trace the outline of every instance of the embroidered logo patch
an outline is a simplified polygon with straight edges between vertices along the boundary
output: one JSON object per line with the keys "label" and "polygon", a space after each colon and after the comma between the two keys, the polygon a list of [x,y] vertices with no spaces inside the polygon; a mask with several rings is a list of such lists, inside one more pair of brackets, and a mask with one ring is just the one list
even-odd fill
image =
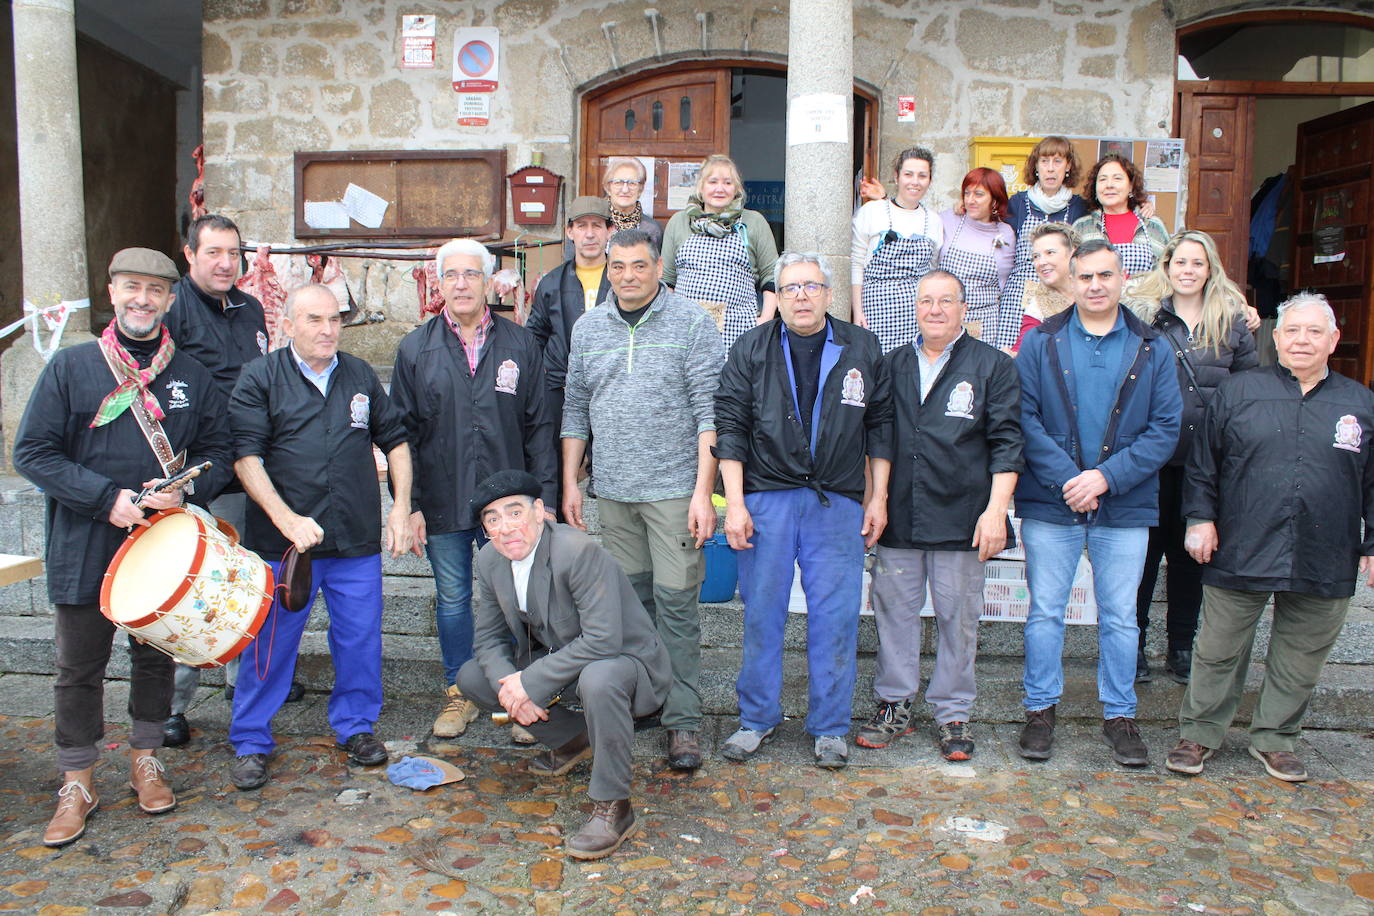
{"label": "embroidered logo patch", "polygon": [[972,384],[965,379],[955,385],[948,398],[945,412],[945,416],[969,419],[975,419],[971,412],[974,401],[974,392]]}
{"label": "embroidered logo patch", "polygon": [[262,354],[266,355],[268,351],[268,336],[263,332],[259,330],[256,334],[256,341]]}
{"label": "embroidered logo patch", "polygon": [[180,380],[170,380],[165,387],[170,393],[167,403],[167,409],[182,409],[190,406],[190,402],[186,393],[187,383]]}
{"label": "embroidered logo patch", "polygon": [[354,428],[365,429],[369,428],[370,410],[370,399],[366,395],[359,393],[353,396],[350,403],[350,426]]}
{"label": "embroidered logo patch", "polygon": [[515,360],[507,359],[501,363],[496,372],[495,390],[501,392],[513,395],[517,393],[520,370]]}
{"label": "embroidered logo patch", "polygon": [[864,398],[865,394],[863,376],[857,368],[851,368],[846,374],[842,386],[842,404],[851,406],[866,407]]}
{"label": "embroidered logo patch", "polygon": [[1356,418],[1352,415],[1344,415],[1337,421],[1333,447],[1356,453],[1361,452],[1362,429]]}

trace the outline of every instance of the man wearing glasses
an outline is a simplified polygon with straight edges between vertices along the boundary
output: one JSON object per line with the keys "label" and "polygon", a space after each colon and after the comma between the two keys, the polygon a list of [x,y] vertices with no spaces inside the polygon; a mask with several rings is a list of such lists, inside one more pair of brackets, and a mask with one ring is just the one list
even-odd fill
{"label": "man wearing glasses", "polygon": [[660,717],[669,739],[668,765],[677,770],[692,770],[702,763],[698,733],[701,727],[699,590],[706,569],[700,548],[714,532],[717,514],[710,500],[716,473],[713,396],[724,354],[714,321],[700,306],[663,286],[660,253],[646,233],[632,229],[618,232],[610,238],[607,270],[614,295],[578,320],[572,333],[562,425],[562,493],[564,518],[571,526],[586,529],[576,476],[589,436],[596,441],[595,483],[603,543],[619,563],[655,622],[672,661],[673,683]]}
{"label": "man wearing glasses", "polygon": [[[458,738],[479,712],[455,685],[458,671],[473,655],[472,551],[484,541],[468,500],[479,482],[499,470],[528,470],[541,484],[546,501],[555,498],[556,465],[540,347],[528,330],[491,313],[487,303],[486,289],[496,258],[480,243],[464,239],[447,242],[435,255],[445,307],[442,312],[403,338],[394,363],[391,395],[404,420],[414,456],[413,514],[409,517],[417,555],[423,544],[435,575],[436,621],[445,674],[445,705],[432,728],[436,738]],[[520,728],[513,735],[519,744],[533,741]]]}
{"label": "man wearing glasses", "polygon": [[816,765],[831,769],[845,767],[856,669],[856,647],[865,547],[876,543],[886,524],[892,405],[879,340],[872,332],[827,316],[831,298],[831,273],[819,255],[785,252],[775,264],[781,318],[745,332],[731,349],[716,396],[717,445],[727,504],[725,530],[731,546],[738,550],[741,593],[745,606],[743,659],[737,686],[742,725],[721,748],[725,758],[741,762],[753,756],[781,722],[783,638],[795,568],[799,564],[806,599],[809,697],[806,731],[815,738]]}

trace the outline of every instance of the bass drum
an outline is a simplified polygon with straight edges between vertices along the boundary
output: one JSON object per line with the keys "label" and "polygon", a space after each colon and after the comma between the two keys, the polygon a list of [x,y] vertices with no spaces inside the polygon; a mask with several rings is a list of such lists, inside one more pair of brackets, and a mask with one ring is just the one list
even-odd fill
{"label": "bass drum", "polygon": [[239,545],[235,530],[196,506],[160,510],[150,517],[150,526],[137,528],[119,548],[104,576],[100,597],[101,612],[118,627],[186,665],[197,667],[220,667],[237,656],[253,641],[271,606],[274,581],[271,568],[256,555]]}

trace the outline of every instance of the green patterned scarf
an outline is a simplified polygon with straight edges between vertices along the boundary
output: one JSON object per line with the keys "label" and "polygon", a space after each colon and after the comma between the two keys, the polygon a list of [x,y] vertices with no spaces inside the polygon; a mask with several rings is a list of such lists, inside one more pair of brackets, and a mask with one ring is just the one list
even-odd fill
{"label": "green patterned scarf", "polygon": [[687,214],[686,218],[692,232],[711,236],[717,238],[723,238],[731,234],[744,209],[746,194],[741,186],[735,198],[726,209],[719,213],[705,212],[703,199],[697,194],[690,195],[687,207],[683,209]]}

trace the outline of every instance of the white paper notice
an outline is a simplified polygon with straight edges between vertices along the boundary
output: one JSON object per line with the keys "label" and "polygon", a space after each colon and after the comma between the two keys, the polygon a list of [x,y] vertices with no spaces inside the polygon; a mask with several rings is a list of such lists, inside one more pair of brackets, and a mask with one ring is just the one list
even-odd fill
{"label": "white paper notice", "polygon": [[367,228],[375,229],[381,227],[388,204],[387,200],[357,185],[350,183],[344,193],[343,204],[349,216]]}
{"label": "white paper notice", "polygon": [[348,229],[350,224],[349,214],[343,203],[335,201],[304,201],[304,215],[307,225],[315,229]]}
{"label": "white paper notice", "polygon": [[651,157],[642,157],[636,157],[645,169],[646,180],[639,199],[644,214],[652,217],[654,213],[655,181],[655,159]]}
{"label": "white paper notice", "polygon": [[700,170],[700,162],[670,162],[668,166],[666,205],[668,210],[681,210],[687,206],[690,196],[694,193],[697,175]]}
{"label": "white paper notice", "polygon": [[842,95],[829,93],[819,93],[794,97],[789,104],[787,123],[787,142],[789,146],[820,142],[845,143],[851,138],[846,98]]}

